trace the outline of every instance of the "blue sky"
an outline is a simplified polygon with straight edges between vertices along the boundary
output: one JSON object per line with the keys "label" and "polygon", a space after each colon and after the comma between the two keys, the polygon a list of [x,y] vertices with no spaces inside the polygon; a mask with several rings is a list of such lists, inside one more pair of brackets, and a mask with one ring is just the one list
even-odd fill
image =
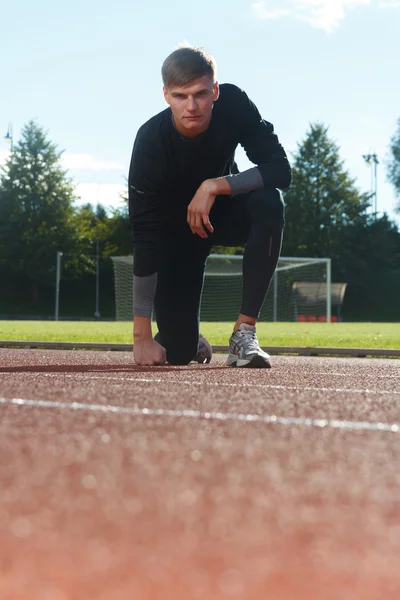
{"label": "blue sky", "polygon": [[[166,106],[163,98],[160,68],[165,57],[182,41],[202,46],[217,59],[219,81],[234,83],[245,89],[266,120],[271,121],[289,155],[304,138],[311,122],[322,122],[329,127],[329,135],[339,145],[341,157],[360,191],[371,191],[371,172],[361,155],[375,152],[378,156],[378,210],[387,212],[400,226],[400,216],[394,213],[395,196],[393,188],[387,181],[385,163],[400,114],[399,42],[400,22],[400,0],[270,0],[255,2],[251,0],[205,0],[196,3],[185,0],[141,2],[134,0],[69,0],[68,4],[45,0],[15,0],[2,6],[2,31],[0,41],[0,162],[4,160],[9,148],[3,138],[11,121],[15,142],[22,127],[33,117],[64,153],[64,163],[77,185],[77,192],[83,201],[118,205],[118,193],[124,188],[134,138],[140,125]],[[241,149],[237,156],[240,169],[248,168],[249,164]]]}

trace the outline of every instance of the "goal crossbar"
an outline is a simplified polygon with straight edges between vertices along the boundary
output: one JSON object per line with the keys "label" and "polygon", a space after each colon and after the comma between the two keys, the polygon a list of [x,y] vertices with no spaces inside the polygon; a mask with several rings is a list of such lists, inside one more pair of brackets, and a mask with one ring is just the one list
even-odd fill
{"label": "goal crossbar", "polygon": [[[321,314],[327,322],[331,322],[331,258],[293,257],[281,257],[276,268],[270,289],[260,315],[260,320],[269,321],[277,321],[298,320],[295,290],[295,284],[301,282],[320,283],[326,294],[325,301],[320,302],[315,312],[309,314]],[[211,254],[206,262],[205,277],[201,308],[202,320],[220,321],[230,321],[240,307],[242,286],[242,271],[243,255]],[[133,255],[113,257],[116,305],[116,320],[130,320],[132,316],[132,295]]]}

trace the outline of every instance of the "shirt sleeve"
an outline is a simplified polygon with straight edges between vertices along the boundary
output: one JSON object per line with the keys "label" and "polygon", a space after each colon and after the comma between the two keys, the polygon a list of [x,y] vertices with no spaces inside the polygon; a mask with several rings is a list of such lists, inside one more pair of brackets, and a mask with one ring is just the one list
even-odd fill
{"label": "shirt sleeve", "polygon": [[239,133],[240,143],[244,149],[249,160],[257,166],[261,174],[264,185],[264,187],[272,187],[282,189],[288,188],[291,182],[291,168],[286,153],[275,132],[273,125],[262,118],[257,108],[244,91],[238,89],[239,99],[238,97]]}
{"label": "shirt sleeve", "polygon": [[160,162],[149,144],[144,139],[139,129],[133,148],[128,180],[129,210],[133,245],[134,261],[134,275],[141,277],[151,275],[157,272],[158,258],[162,232],[164,227],[164,197],[162,190],[160,167]]}
{"label": "shirt sleeve", "polygon": [[232,174],[225,177],[229,184],[231,189],[231,195],[234,196],[238,194],[248,193],[248,192],[264,187],[264,183],[260,172],[257,166],[244,171],[237,174]]}
{"label": "shirt sleeve", "polygon": [[133,315],[143,317],[152,318],[154,302],[157,284],[157,273],[154,274],[140,277],[133,274],[133,286],[132,290],[133,296]]}

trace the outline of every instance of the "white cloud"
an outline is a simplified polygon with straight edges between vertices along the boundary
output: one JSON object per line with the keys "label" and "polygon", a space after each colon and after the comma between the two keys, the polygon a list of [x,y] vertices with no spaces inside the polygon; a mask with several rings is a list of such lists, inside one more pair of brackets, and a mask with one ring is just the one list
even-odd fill
{"label": "white cloud", "polygon": [[[270,0],[253,3],[251,7],[254,15],[260,19],[277,19],[288,16],[306,22],[311,26],[329,33],[333,31],[345,17],[348,11],[357,7],[370,5],[371,0]],[[381,0],[381,2],[394,2],[398,0]]]}
{"label": "white cloud", "polygon": [[62,162],[65,167],[69,169],[80,169],[98,171],[104,170],[105,171],[116,170],[118,171],[125,170],[125,166],[115,162],[101,160],[90,154],[80,153],[64,153],[62,157]]}
{"label": "white cloud", "polygon": [[400,9],[400,0],[379,0],[378,3],[378,7],[381,8],[389,8]]}
{"label": "white cloud", "polygon": [[[122,206],[123,202],[120,197],[120,194],[127,192],[127,186],[122,184],[90,183],[77,183],[75,186],[75,193],[78,198],[76,204],[80,205],[89,203],[93,205],[99,203],[107,207],[112,207],[117,208]],[[0,149],[0,166],[4,165],[9,155],[9,151]],[[68,163],[68,168],[89,168],[91,167],[84,166],[76,167],[74,162],[72,161]],[[69,155],[75,157],[90,155],[76,155]],[[111,165],[115,163],[99,163]],[[104,169],[108,167],[100,167]],[[95,170],[98,170],[97,165]],[[97,161],[95,164],[99,164]]]}
{"label": "white cloud", "polygon": [[[103,171],[126,171],[126,167],[124,165],[111,161],[103,161],[90,154],[80,153],[64,153],[62,156],[61,161],[64,167],[68,169]],[[4,165],[9,155],[9,150],[0,149],[0,165]]]}
{"label": "white cloud", "polygon": [[95,205],[99,203],[105,206],[117,208],[122,206],[123,202],[120,197],[121,193],[126,192],[127,188],[122,184],[108,184],[86,183],[78,183],[76,185],[75,192],[79,199],[76,204],[80,205],[89,203]]}
{"label": "white cloud", "polygon": [[267,2],[262,1],[258,2],[252,4],[252,10],[254,15],[258,18],[264,20],[273,20],[278,19],[282,17],[290,15],[290,10],[286,9],[269,9],[267,6]]}

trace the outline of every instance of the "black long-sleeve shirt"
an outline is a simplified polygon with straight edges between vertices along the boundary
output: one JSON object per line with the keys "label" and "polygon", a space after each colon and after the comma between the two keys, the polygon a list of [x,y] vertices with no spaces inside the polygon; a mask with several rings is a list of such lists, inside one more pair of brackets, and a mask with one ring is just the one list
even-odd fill
{"label": "black long-sleeve shirt", "polygon": [[168,108],[147,121],[138,131],[133,149],[129,173],[129,205],[134,251],[134,275],[147,276],[156,272],[159,245],[164,227],[170,224],[187,226],[187,208],[200,185],[204,180],[238,173],[235,157],[235,150],[239,144],[243,147],[250,161],[258,166],[265,187],[285,189],[290,185],[291,171],[287,156],[274,131],[273,125],[262,118],[257,108],[244,91],[231,84],[221,84],[219,98],[214,104],[210,125],[204,133],[194,138],[184,138],[173,125],[171,109]]}

